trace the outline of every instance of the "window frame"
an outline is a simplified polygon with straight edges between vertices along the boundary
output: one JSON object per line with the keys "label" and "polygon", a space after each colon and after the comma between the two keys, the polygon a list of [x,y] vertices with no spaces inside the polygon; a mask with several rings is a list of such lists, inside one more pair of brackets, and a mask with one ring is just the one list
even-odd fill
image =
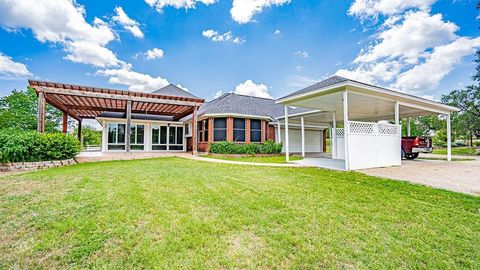
{"label": "window frame", "polygon": [[[126,125],[125,123],[117,122],[108,122],[107,127],[107,150],[110,151],[125,151],[126,147]],[[115,125],[115,142],[110,142],[110,126],[112,126]],[[119,126],[123,124],[123,131],[124,129],[123,138],[123,142],[119,142]],[[120,149],[110,149],[111,145],[113,148],[114,146],[121,147]]]}
{"label": "window frame", "polygon": [[[213,136],[212,140],[215,142],[227,141],[227,124],[228,122],[226,117],[221,117],[217,118],[214,118],[213,127]],[[215,137],[216,131],[224,131],[225,134],[224,139],[225,140],[216,140]],[[214,123],[218,120],[224,120],[225,122],[225,127],[216,127],[218,126]]]}
{"label": "window frame", "polygon": [[[239,142],[243,143],[246,142],[246,118],[233,118],[233,128],[232,126],[233,140],[235,142]],[[243,120],[243,129],[241,128],[235,128],[235,120]],[[236,131],[243,131],[243,140],[237,140],[235,134]]]}
{"label": "window frame", "polygon": [[[250,142],[255,143],[261,143],[262,141],[262,120],[258,119],[250,119]],[[259,140],[258,141],[254,141],[252,140],[254,131],[260,134],[259,136]],[[260,125],[258,129],[253,129],[252,127],[252,123],[259,121]]]}

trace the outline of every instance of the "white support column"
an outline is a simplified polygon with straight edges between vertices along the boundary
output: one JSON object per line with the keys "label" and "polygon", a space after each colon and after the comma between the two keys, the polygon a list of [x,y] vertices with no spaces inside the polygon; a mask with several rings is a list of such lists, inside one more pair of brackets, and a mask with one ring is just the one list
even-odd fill
{"label": "white support column", "polygon": [[277,128],[278,126],[277,131],[278,140],[277,143],[281,143],[282,142],[281,135],[281,124],[279,120],[277,123]]}
{"label": "white support column", "polygon": [[333,112],[332,117],[332,134],[331,139],[330,137],[332,147],[331,148],[332,159],[336,159],[337,155],[337,145],[336,128],[336,112]]}
{"label": "white support column", "polygon": [[411,136],[411,120],[409,116],[407,119],[407,136]]}
{"label": "white support column", "polygon": [[171,150],[169,148],[170,144],[169,146],[170,134],[170,124],[167,124],[167,132],[166,130],[167,135],[166,146],[167,151]]}
{"label": "white support column", "polygon": [[305,157],[305,138],[304,121],[304,117],[301,117],[301,141],[302,153],[302,157]]}
{"label": "white support column", "polygon": [[349,147],[348,140],[349,134],[348,121],[348,92],[344,90],[343,95],[343,108],[344,128],[344,140],[345,160],[345,168],[348,172],[349,168]]}
{"label": "white support column", "polygon": [[451,117],[449,112],[446,116],[448,117],[446,118],[447,124],[447,161],[451,161],[452,157],[451,159]]}
{"label": "white support column", "polygon": [[397,101],[395,101],[395,124],[398,125],[400,124],[400,117],[399,106],[399,102]]}
{"label": "white support column", "polygon": [[284,106],[284,110],[285,124],[285,146],[286,162],[289,162],[289,143],[288,120],[288,106]]}

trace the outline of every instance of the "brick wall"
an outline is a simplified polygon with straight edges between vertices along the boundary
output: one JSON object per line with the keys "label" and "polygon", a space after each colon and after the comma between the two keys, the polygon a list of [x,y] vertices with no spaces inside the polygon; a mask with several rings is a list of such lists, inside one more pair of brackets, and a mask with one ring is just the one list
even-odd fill
{"label": "brick wall", "polygon": [[232,117],[228,117],[227,120],[227,137],[226,135],[227,141],[233,141],[233,119]]}
{"label": "brick wall", "polygon": [[264,143],[265,141],[265,133],[267,130],[266,128],[267,122],[263,120],[261,122],[261,143]]}
{"label": "brick wall", "polygon": [[272,125],[268,125],[268,140],[272,140],[275,141],[275,136],[276,138],[275,131],[275,127]]}
{"label": "brick wall", "polygon": [[245,119],[245,143],[249,144],[250,142],[250,119]]}

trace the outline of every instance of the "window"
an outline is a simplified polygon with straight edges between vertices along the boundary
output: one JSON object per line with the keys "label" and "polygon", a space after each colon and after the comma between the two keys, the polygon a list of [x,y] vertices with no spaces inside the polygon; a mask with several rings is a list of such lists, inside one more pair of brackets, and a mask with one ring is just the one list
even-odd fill
{"label": "window", "polygon": [[261,142],[261,125],[262,121],[261,120],[257,120],[251,119],[250,122],[250,141],[253,142]]}
{"label": "window", "polygon": [[125,150],[125,124],[113,123],[109,123],[108,126],[108,150]]}
{"label": "window", "polygon": [[185,136],[190,136],[191,135],[190,130],[191,130],[190,125],[191,124],[186,124],[184,128],[185,128]]}
{"label": "window", "polygon": [[226,135],[227,131],[226,122],[227,122],[226,118],[215,118],[214,121],[214,129],[213,140],[216,141],[226,141]]}
{"label": "window", "polygon": [[200,121],[197,123],[198,131],[198,135],[199,133],[198,139],[199,137],[199,142],[208,142],[208,119]]}
{"label": "window", "polygon": [[167,150],[167,126],[161,126],[156,125],[152,126],[152,150]]}
{"label": "window", "polygon": [[144,130],[145,126],[144,125],[136,124],[132,124],[130,128],[130,144],[131,144],[130,148],[133,150],[144,150]]}
{"label": "window", "polygon": [[168,150],[183,150],[184,133],[184,129],[183,126],[169,126],[169,141]]}
{"label": "window", "polygon": [[233,140],[236,141],[241,142],[245,142],[245,119],[241,118],[234,118],[233,129]]}

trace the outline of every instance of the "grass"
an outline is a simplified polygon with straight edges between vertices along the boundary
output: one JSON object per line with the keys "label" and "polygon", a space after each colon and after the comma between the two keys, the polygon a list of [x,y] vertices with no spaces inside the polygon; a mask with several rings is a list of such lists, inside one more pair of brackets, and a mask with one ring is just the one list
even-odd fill
{"label": "grass", "polygon": [[[452,155],[468,155],[466,156],[476,155],[476,148],[474,147],[456,147],[452,148]],[[447,153],[447,149],[445,148],[434,148],[433,150],[433,154],[441,154],[446,155]]]}
{"label": "grass", "polygon": [[[428,160],[432,160],[447,161],[447,158],[435,157],[419,157],[416,159]],[[451,161],[473,161],[476,159],[472,158],[453,158],[452,156]]]}
{"label": "grass", "polygon": [[308,168],[283,168],[230,165],[172,158],[154,159],[81,164],[0,178],[0,268],[36,269],[41,268],[70,268],[131,269],[135,268],[186,269],[306,269],[330,268],[393,269],[403,268],[418,269],[480,269],[480,198],[402,182],[376,178],[353,172],[340,172]]}
{"label": "grass", "polygon": [[[266,163],[286,163],[286,160],[285,155],[271,156],[253,156],[231,157],[223,156],[211,155],[203,155],[202,157],[212,158],[216,159],[227,160],[245,162]],[[300,160],[303,158],[296,156],[290,156],[290,161]]]}

